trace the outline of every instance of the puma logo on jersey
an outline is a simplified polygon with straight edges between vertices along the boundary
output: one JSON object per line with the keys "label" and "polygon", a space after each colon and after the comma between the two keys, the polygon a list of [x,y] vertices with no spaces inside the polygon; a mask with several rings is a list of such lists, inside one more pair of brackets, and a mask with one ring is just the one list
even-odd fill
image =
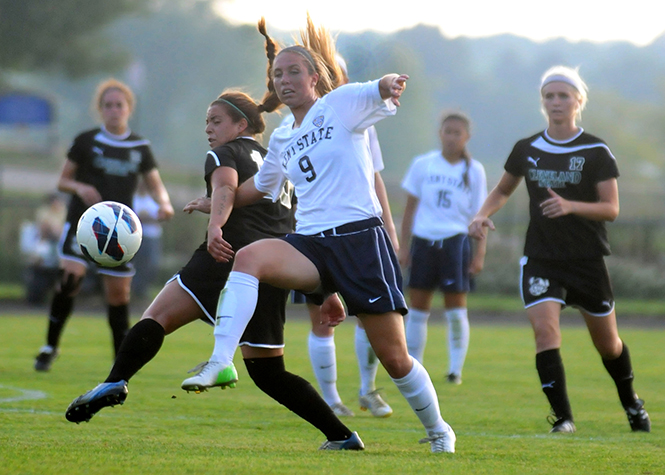
{"label": "puma logo on jersey", "polygon": [[527,156],[527,161],[528,161],[534,165],[536,167],[538,166],[538,162],[540,159],[541,158],[537,158],[535,159],[529,156],[528,158]]}

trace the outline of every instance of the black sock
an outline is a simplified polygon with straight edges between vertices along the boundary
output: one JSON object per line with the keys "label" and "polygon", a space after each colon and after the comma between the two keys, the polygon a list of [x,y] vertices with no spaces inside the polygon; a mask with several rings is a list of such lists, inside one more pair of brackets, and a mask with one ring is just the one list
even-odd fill
{"label": "black sock", "polygon": [[624,408],[631,406],[635,403],[636,398],[633,386],[633,371],[628,347],[623,342],[623,350],[619,357],[613,360],[602,359],[604,365],[608,372],[615,382],[621,403]]}
{"label": "black sock", "polygon": [[73,311],[74,298],[61,292],[57,292],[54,296],[51,305],[49,317],[49,321],[47,335],[47,344],[54,348],[58,347],[60,338],[67,320]]}
{"label": "black sock", "polygon": [[536,367],[539,375],[543,390],[557,418],[562,419],[573,420],[572,412],[567,393],[565,374],[564,367],[560,355],[559,349],[552,349],[536,354]]}
{"label": "black sock", "polygon": [[105,382],[116,382],[122,380],[128,381],[132,377],[146,364],[153,359],[160,349],[165,337],[165,332],[163,327],[157,321],[150,319],[143,319],[133,326],[123,341],[120,347],[114,364]]}
{"label": "black sock", "polygon": [[112,334],[114,347],[114,355],[117,355],[123,340],[127,334],[129,329],[129,306],[126,304],[115,306],[108,305],[108,322],[110,326]]}
{"label": "black sock", "polygon": [[244,361],[250,376],[258,388],[321,431],[328,440],[346,440],[353,434],[337,417],[309,382],[294,374],[287,372],[285,368],[283,356],[278,357],[245,359]]}

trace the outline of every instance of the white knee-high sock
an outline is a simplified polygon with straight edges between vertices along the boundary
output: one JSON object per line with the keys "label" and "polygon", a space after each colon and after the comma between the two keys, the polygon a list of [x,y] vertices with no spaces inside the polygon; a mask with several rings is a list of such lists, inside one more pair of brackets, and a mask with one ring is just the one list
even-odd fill
{"label": "white knee-high sock", "polygon": [[409,354],[419,361],[422,365],[427,338],[427,325],[430,312],[416,309],[410,309],[407,315],[405,328],[407,344]]}
{"label": "white knee-high sock", "polygon": [[465,308],[446,309],[444,313],[448,324],[449,369],[449,373],[461,376],[469,344],[470,332],[467,309]]}
{"label": "white knee-high sock", "polygon": [[428,435],[437,432],[447,432],[451,427],[444,421],[440,413],[438,400],[436,392],[430,377],[424,367],[413,357],[413,369],[403,378],[393,380],[401,393],[406,399],[411,407],[414,411],[427,431]]}
{"label": "white knee-high sock", "polygon": [[315,376],[322,393],[322,397],[329,406],[341,402],[336,385],[337,376],[335,347],[334,336],[326,337],[318,337],[311,331],[308,340],[308,346],[310,359]]}
{"label": "white knee-high sock", "polygon": [[229,275],[225,286],[220,295],[218,303],[214,330],[215,344],[210,360],[227,364],[231,364],[240,339],[255,310],[257,302],[259,281],[254,276],[240,272],[232,271]]}
{"label": "white knee-high sock", "polygon": [[355,335],[355,349],[359,367],[360,379],[360,395],[365,395],[375,390],[375,380],[379,361],[375,353],[370,344],[364,329],[356,324]]}

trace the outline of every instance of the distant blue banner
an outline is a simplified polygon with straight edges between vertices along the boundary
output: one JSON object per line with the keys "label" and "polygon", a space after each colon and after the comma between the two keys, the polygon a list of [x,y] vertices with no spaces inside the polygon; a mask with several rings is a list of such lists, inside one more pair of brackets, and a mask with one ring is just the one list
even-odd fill
{"label": "distant blue banner", "polygon": [[53,120],[53,108],[50,102],[46,99],[42,97],[34,95],[21,93],[12,93],[0,96],[0,124],[19,125],[49,125]]}

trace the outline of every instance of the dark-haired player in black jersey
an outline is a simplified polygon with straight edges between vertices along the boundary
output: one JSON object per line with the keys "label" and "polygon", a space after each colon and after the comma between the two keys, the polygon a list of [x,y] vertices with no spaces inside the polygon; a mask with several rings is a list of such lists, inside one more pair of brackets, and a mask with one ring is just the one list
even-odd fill
{"label": "dark-haired player in black jersey", "polygon": [[[163,184],[148,141],[133,133],[127,125],[134,107],[134,95],[128,86],[114,79],[109,79],[100,84],[93,99],[93,107],[100,115],[103,126],[82,133],[76,137],[70,149],[58,182],[58,189],[72,195],[59,248],[61,263],[61,277],[51,304],[46,345],[41,348],[34,364],[36,371],[48,371],[59,352],[58,347],[65,324],[73,309],[74,300],[79,291],[89,263],[80,250],[76,238],[76,229],[79,218],[88,207],[101,201],[117,201],[130,207],[140,178],[144,180],[150,194],[159,206],[158,217],[162,220],[169,219],[174,213],[168,194]],[[97,272],[102,275],[105,297],[108,308],[108,320],[113,336],[114,349],[116,354],[129,327],[129,305],[131,281],[135,271],[130,263],[112,268],[97,267]]]}
{"label": "dark-haired player in black jersey", "polygon": [[619,174],[615,158],[604,141],[585,132],[576,122],[586,104],[587,88],[576,70],[558,65],[545,73],[540,84],[542,107],[549,122],[545,131],[517,142],[505,165],[505,172],[497,185],[491,192],[470,226],[470,234],[477,239],[485,239],[486,228],[495,229],[490,217],[502,207],[521,181],[525,180],[530,199],[530,219],[522,262],[521,293],[528,316],[534,330],[536,345],[536,366],[544,392],[553,410],[551,432],[572,433],[575,427],[567,393],[564,368],[560,355],[561,335],[559,322],[561,309],[566,305],[579,309],[584,318],[592,340],[617,388],[620,400],[633,431],[650,431],[650,420],[642,401],[633,390],[633,372],[628,348],[618,335],[612,288],[604,259],[610,252],[604,221],[614,221],[619,213],[617,178]]}
{"label": "dark-haired player in black jersey", "polygon": [[[234,207],[236,188],[257,173],[267,152],[253,137],[266,129],[261,107],[246,94],[236,91],[227,91],[211,104],[207,111],[206,131],[211,149],[207,154],[205,168],[206,195],[189,203],[183,210],[187,212],[199,211],[210,214],[206,240],[197,248],[189,262],[167,283],[126,337],[106,381],[73,401],[66,411],[66,418],[72,422],[88,421],[101,408],[123,403],[128,393],[127,382],[158,353],[166,335],[189,323],[200,319],[214,325],[218,298],[232,268],[233,261],[216,261],[210,253],[225,241],[236,251],[259,239],[280,237],[292,231],[291,191],[289,184],[277,202],[267,199],[242,207]],[[288,291],[265,285],[261,285],[256,312],[241,339],[241,349],[249,375],[260,389],[323,432],[330,441],[346,440],[354,435],[335,415],[332,410],[307,381],[285,370],[283,357],[284,345],[285,308]],[[237,380],[236,368],[231,364],[218,385],[234,387]]]}

